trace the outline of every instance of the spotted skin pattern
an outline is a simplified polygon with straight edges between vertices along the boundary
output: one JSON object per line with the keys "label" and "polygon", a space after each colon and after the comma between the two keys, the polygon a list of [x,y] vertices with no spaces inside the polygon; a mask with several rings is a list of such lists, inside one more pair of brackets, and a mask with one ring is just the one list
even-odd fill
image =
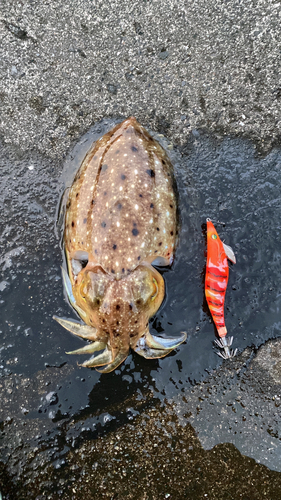
{"label": "spotted skin pattern", "polygon": [[71,187],[66,205],[64,244],[69,276],[65,278],[67,292],[71,302],[87,326],[92,328],[88,334],[81,330],[77,333],[77,325],[56,318],[63,326],[76,334],[94,341],[91,353],[97,351],[96,347],[104,346],[104,352],[82,364],[91,367],[106,365],[102,372],[112,371],[127,357],[130,347],[146,358],[155,358],[164,356],[185,340],[185,334],[173,339],[154,337],[149,333],[148,322],[161,305],[165,292],[164,279],[152,265],[172,265],[177,236],[177,208],[172,165],[164,150],[132,116],[100,138],[92,147],[82,163]]}
{"label": "spotted skin pattern", "polygon": [[66,215],[65,245],[67,254],[71,255],[76,249],[88,251],[94,260],[103,266],[107,273],[114,274],[118,280],[136,268],[140,261],[152,262],[159,254],[172,263],[174,250],[177,223],[176,210],[176,201],[173,186],[173,171],[170,161],[163,149],[138,123],[134,118],[130,118],[101,138],[87,156],[77,174],[70,192]]}

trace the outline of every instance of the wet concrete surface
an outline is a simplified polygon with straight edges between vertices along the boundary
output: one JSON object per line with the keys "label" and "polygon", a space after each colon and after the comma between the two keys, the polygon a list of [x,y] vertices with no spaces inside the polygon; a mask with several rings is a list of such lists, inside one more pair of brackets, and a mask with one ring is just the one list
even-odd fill
{"label": "wet concrete surface", "polygon": [[[280,418],[281,387],[280,349],[280,177],[281,153],[278,147],[280,134],[279,33],[280,4],[272,2],[192,3],[181,6],[174,2],[122,2],[107,4],[48,2],[3,3],[0,26],[3,37],[1,75],[1,269],[0,298],[1,318],[0,377],[1,405],[0,412],[1,448],[0,491],[6,499],[107,498],[279,499],[281,487]],[[175,166],[181,214],[181,237],[173,269],[163,273],[168,287],[165,303],[151,323],[151,331],[175,334],[186,329],[188,342],[164,360],[148,361],[132,353],[116,373],[101,376],[95,371],[78,368],[76,359],[64,353],[83,344],[53,322],[52,315],[75,316],[63,296],[60,269],[62,256],[55,226],[58,201],[90,142],[119,118],[134,114],[166,147]],[[237,254],[237,264],[231,267],[226,303],[226,324],[240,352],[235,360],[222,362],[211,347],[215,332],[203,298],[205,217],[216,219],[218,232]]]}

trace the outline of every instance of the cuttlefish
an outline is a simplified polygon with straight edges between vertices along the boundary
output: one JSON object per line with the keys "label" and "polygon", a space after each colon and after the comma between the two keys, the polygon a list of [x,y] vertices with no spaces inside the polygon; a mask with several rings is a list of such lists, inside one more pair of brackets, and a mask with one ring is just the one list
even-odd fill
{"label": "cuttlefish", "polygon": [[149,320],[159,308],[164,298],[165,286],[163,277],[153,266],[167,266],[172,265],[177,237],[177,202],[174,187],[173,167],[165,151],[137,121],[134,117],[130,117],[115,127],[94,143],[80,166],[69,192],[65,210],[64,244],[67,266],[67,271],[63,268],[63,279],[69,301],[85,323],[54,317],[60,324],[73,333],[92,342],[84,347],[71,352],[70,354],[94,354],[91,358],[83,363],[84,367],[105,367],[97,371],[104,373],[112,371],[127,358],[130,348],[145,358],[160,358],[168,354],[187,338],[184,332],[179,337],[155,336],[149,333]]}

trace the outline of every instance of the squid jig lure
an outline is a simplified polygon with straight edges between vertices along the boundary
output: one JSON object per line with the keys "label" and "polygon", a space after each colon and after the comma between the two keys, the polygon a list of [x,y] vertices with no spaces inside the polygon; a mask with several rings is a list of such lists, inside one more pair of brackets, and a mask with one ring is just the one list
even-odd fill
{"label": "squid jig lure", "polygon": [[224,351],[217,354],[224,359],[227,359],[236,356],[237,348],[234,352],[231,348],[233,337],[226,338],[227,332],[224,316],[224,307],[225,295],[229,276],[228,259],[235,264],[236,260],[233,250],[227,245],[222,242],[211,220],[208,217],[207,222],[207,257],[205,283],[205,294],[209,309],[216,327],[219,338],[214,341],[220,349]]}

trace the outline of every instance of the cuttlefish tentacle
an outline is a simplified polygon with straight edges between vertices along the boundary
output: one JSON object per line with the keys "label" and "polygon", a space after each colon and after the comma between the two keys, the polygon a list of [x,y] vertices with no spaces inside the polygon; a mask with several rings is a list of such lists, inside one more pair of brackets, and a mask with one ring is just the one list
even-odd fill
{"label": "cuttlefish tentacle", "polygon": [[82,324],[73,320],[69,320],[57,317],[58,316],[53,316],[53,320],[54,319],[62,326],[73,334],[91,341],[102,341],[102,343],[107,338],[100,333],[96,328],[89,326],[85,324]]}

